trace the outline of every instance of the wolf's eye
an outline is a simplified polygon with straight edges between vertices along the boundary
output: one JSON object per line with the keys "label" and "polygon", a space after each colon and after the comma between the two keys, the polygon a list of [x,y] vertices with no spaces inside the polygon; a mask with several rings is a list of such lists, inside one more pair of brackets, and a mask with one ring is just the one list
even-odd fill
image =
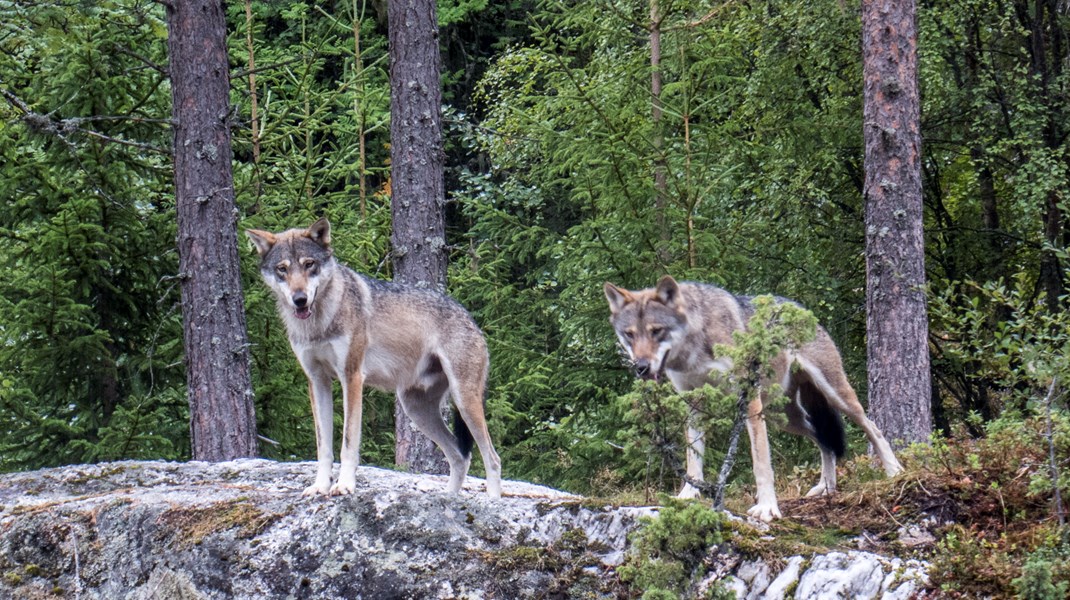
{"label": "wolf's eye", "polygon": [[650,328],[650,333],[652,337],[657,338],[661,337],[665,331],[665,327],[655,326]]}
{"label": "wolf's eye", "polygon": [[626,339],[630,341],[633,339],[634,335],[634,331],[628,330],[623,333],[623,334]]}
{"label": "wolf's eye", "polygon": [[276,266],[276,272],[281,275],[285,275],[287,271],[287,269],[286,265],[281,264]]}
{"label": "wolf's eye", "polygon": [[304,265],[306,270],[310,271],[315,269],[316,265],[316,261],[311,259],[306,261]]}

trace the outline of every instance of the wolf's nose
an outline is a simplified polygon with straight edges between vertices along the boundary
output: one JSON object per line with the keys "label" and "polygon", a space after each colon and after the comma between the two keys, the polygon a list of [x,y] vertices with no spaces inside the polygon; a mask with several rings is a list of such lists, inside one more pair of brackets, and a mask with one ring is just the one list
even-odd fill
{"label": "wolf's nose", "polygon": [[649,360],[643,359],[637,361],[634,366],[636,375],[640,378],[645,379],[651,378],[651,369],[650,371],[651,364]]}
{"label": "wolf's nose", "polygon": [[306,306],[308,299],[307,295],[304,291],[295,292],[292,296],[292,300],[296,308],[302,308]]}

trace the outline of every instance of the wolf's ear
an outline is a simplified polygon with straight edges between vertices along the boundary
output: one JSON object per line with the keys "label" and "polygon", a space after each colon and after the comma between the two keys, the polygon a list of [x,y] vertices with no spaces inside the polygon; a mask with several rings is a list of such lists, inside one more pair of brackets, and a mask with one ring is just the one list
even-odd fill
{"label": "wolf's ear", "polygon": [[268,253],[276,243],[277,239],[274,234],[260,230],[250,229],[245,231],[246,234],[254,244],[259,256],[262,257]]}
{"label": "wolf's ear", "polygon": [[628,291],[618,287],[611,283],[607,282],[604,285],[604,291],[610,307],[611,313],[616,314],[622,309],[624,305],[633,300],[632,294]]}
{"label": "wolf's ear", "polygon": [[308,230],[308,234],[311,239],[324,248],[328,248],[330,245],[330,225],[327,219],[325,217],[320,219],[310,226]]}
{"label": "wolf's ear", "polygon": [[658,282],[655,290],[658,300],[667,306],[673,305],[679,299],[679,285],[673,277],[665,274]]}

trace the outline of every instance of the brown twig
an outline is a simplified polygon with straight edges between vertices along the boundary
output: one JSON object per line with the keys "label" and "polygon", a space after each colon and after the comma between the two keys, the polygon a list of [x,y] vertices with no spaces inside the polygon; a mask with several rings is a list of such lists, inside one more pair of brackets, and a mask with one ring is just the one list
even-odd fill
{"label": "brown twig", "polygon": [[1065,527],[1065,514],[1059,484],[1059,470],[1056,462],[1054,440],[1052,426],[1052,403],[1055,392],[1057,388],[1057,377],[1053,377],[1045,400],[1046,408],[1046,435],[1048,444],[1049,456],[1049,465],[1050,473],[1053,489],[1053,499],[1055,511],[1061,528]]}

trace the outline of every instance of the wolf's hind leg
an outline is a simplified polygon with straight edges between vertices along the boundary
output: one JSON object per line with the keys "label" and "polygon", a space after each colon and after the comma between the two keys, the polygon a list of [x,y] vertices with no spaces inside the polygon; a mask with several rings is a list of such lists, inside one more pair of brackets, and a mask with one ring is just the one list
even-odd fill
{"label": "wolf's hind leg", "polygon": [[808,497],[824,495],[830,495],[836,493],[836,456],[834,452],[826,448],[819,446],[822,464],[821,471],[821,477],[819,481],[806,495]]}
{"label": "wolf's hind leg", "polygon": [[501,498],[501,461],[493,446],[487,425],[483,405],[483,395],[480,389],[462,390],[454,395],[454,400],[461,417],[468,428],[481,454],[486,472],[487,493],[493,498]]}
{"label": "wolf's hind leg", "polygon": [[887,476],[894,476],[903,470],[890,445],[879,429],[867,416],[847,378],[841,367],[834,369],[821,369],[800,359],[815,384],[835,408],[839,410],[864,431],[880,460]]}
{"label": "wolf's hind leg", "polygon": [[398,397],[405,412],[420,431],[435,443],[444,454],[450,468],[449,492],[454,493],[459,491],[467,473],[470,461],[469,457],[461,455],[454,436],[445,423],[440,412],[448,386],[444,377],[428,389],[413,387],[403,390],[398,390]]}

